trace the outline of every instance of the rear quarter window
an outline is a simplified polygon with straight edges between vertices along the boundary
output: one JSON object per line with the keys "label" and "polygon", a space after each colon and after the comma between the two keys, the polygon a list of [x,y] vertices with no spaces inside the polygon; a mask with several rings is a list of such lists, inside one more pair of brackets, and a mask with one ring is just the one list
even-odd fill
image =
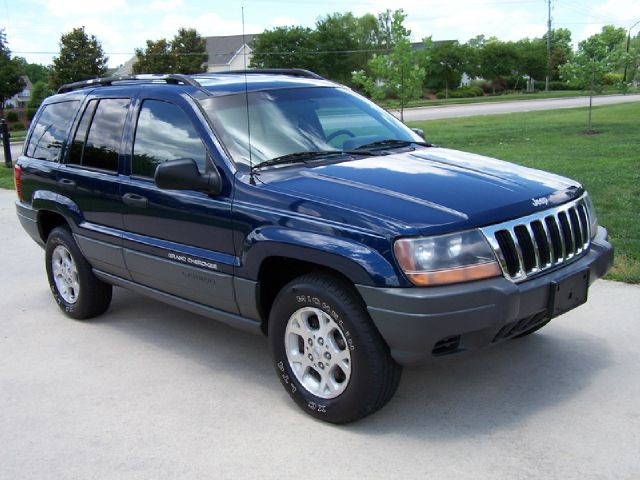
{"label": "rear quarter window", "polygon": [[116,172],[118,168],[118,159],[123,130],[130,100],[123,98],[104,98],[99,100],[91,100],[87,105],[80,121],[73,140],[69,159],[69,163],[89,168],[112,172]]}
{"label": "rear quarter window", "polygon": [[76,100],[50,104],[45,106],[39,116],[33,129],[25,151],[26,156],[48,161],[59,161],[62,150],[68,137],[71,126],[80,102]]}

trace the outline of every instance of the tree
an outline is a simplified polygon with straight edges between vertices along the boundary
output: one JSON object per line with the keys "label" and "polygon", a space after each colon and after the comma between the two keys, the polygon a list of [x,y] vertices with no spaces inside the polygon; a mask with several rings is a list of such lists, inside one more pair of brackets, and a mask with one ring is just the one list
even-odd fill
{"label": "tree", "polygon": [[628,42],[625,48],[626,52],[624,56],[624,76],[623,81],[628,88],[629,84],[625,82],[634,82],[636,78],[636,73],[640,65],[640,31],[635,38],[628,37]]}
{"label": "tree", "polygon": [[624,29],[621,37],[612,26],[605,26],[601,33],[593,35],[587,39],[579,43],[578,50],[572,61],[560,67],[561,78],[577,83],[584,87],[588,87],[590,92],[588,118],[588,132],[593,132],[592,125],[592,98],[595,90],[603,84],[605,74],[614,71],[621,58],[622,51],[615,50],[624,38]]}
{"label": "tree", "polygon": [[600,33],[593,35],[597,36],[604,46],[607,53],[610,53],[617,49],[622,49],[626,38],[626,33],[625,29],[621,28],[617,28],[612,25],[605,25]]}
{"label": "tree", "polygon": [[482,47],[479,51],[479,72],[481,76],[488,80],[492,80],[492,91],[495,95],[496,87],[504,77],[509,75],[515,70],[517,61],[517,54],[514,42],[503,42],[491,37]]}
{"label": "tree", "polygon": [[25,87],[21,77],[22,73],[21,64],[19,60],[11,57],[11,52],[6,44],[6,37],[4,29],[0,29],[0,118],[4,118],[4,109],[5,101],[20,92]]}
{"label": "tree", "polygon": [[135,49],[135,53],[137,60],[132,68],[133,74],[156,73],[171,73],[175,70],[174,57],[171,53],[169,44],[166,39],[161,39],[157,41],[147,40],[146,42],[147,46],[144,50],[140,49]]}
{"label": "tree", "polygon": [[89,36],[85,31],[84,27],[75,28],[70,32],[62,35],[60,42],[60,55],[53,59],[53,65],[49,79],[49,85],[54,91],[63,84],[102,76],[106,73],[108,58],[104,54],[101,44],[94,35]]}
{"label": "tree", "polygon": [[50,72],[50,67],[39,64],[33,63],[28,63],[25,58],[19,57],[15,57],[21,64],[21,68],[24,73],[34,85],[36,83],[39,81],[43,81],[47,82]]}
{"label": "tree", "polygon": [[527,76],[531,79],[541,79],[545,78],[547,70],[547,56],[546,41],[539,38],[530,39],[526,38],[518,41],[514,43],[515,51],[515,58],[514,71],[520,76]]}
{"label": "tree", "polygon": [[[550,80],[558,80],[560,77],[559,67],[569,61],[573,55],[573,49],[571,43],[571,31],[565,28],[551,29],[551,65]],[[546,46],[547,33],[545,33],[542,38]]]}
{"label": "tree", "polygon": [[425,65],[425,86],[429,88],[440,89],[444,88],[445,92],[445,98],[448,98],[449,89],[460,84],[461,78],[463,74],[467,69],[470,62],[469,47],[466,45],[462,45],[457,41],[446,41],[432,42],[429,37],[423,41],[427,49],[430,60]]}
{"label": "tree", "polygon": [[250,67],[261,68],[303,68],[311,70],[317,70],[317,36],[315,31],[309,28],[297,26],[277,27],[271,30],[266,30],[258,36],[253,39],[252,44],[253,54]]}
{"label": "tree", "polygon": [[403,24],[406,14],[400,9],[392,13],[390,40],[392,44],[390,53],[385,55],[375,55],[368,63],[372,75],[366,75],[364,71],[353,72],[353,82],[360,85],[376,100],[382,100],[387,93],[400,99],[401,119],[403,119],[403,108],[410,99],[419,98],[422,92],[422,87],[425,71],[418,58],[419,54],[413,50],[410,40],[410,31],[405,28]]}
{"label": "tree", "polygon": [[359,43],[357,36],[358,30],[357,25],[359,20],[351,13],[334,13],[319,19],[316,23],[315,33],[317,42],[318,53],[317,60],[317,73],[345,84],[351,80],[351,72],[363,68],[358,62],[359,58],[354,55],[353,51],[368,47]]}
{"label": "tree", "polygon": [[135,49],[137,61],[133,66],[133,73],[139,74],[170,73],[191,74],[205,72],[208,55],[206,49],[206,40],[194,29],[181,28],[171,41],[163,38],[156,41],[147,40],[145,49]]}
{"label": "tree", "polygon": [[32,109],[37,109],[45,98],[53,93],[49,88],[48,84],[44,80],[39,80],[33,84],[30,98],[27,106]]}
{"label": "tree", "polygon": [[208,59],[208,55],[206,49],[206,40],[194,29],[190,29],[180,28],[171,42],[170,52],[175,58],[175,73],[188,74],[200,73],[206,71],[205,65]]}

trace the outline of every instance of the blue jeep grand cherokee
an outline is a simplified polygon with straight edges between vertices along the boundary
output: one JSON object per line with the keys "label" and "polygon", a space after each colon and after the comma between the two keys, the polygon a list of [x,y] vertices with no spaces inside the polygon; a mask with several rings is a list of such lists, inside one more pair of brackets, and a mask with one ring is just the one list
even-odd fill
{"label": "blue jeep grand cherokee", "polygon": [[334,424],[356,420],[381,408],[395,394],[402,366],[462,352],[534,332],[553,318],[585,302],[590,284],[611,268],[613,253],[586,191],[576,181],[484,157],[433,146],[380,108],[346,88],[302,70],[265,70],[190,76],[170,75],[99,79],[67,85],[43,103],[32,124],[15,170],[18,216],[25,230],[45,249],[47,275],[54,298],[68,316],[83,320],[103,313],[109,306],[113,284],[268,337],[276,371],[285,389],[305,412]]}

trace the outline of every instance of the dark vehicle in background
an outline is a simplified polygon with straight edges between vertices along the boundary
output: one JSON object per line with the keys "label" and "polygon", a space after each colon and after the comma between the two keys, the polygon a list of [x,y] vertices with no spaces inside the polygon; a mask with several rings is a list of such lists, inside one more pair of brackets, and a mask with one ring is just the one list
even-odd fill
{"label": "dark vehicle in background", "polygon": [[402,367],[464,352],[535,332],[553,318],[585,302],[590,284],[611,268],[613,252],[585,189],[573,180],[489,158],[433,146],[389,114],[347,88],[302,70],[270,70],[186,76],[165,75],[99,79],[67,85],[43,103],[34,119],[15,169],[18,216],[27,233],[45,249],[47,275],[53,296],[62,310],[71,318],[86,319],[103,313],[109,306],[113,286],[124,287],[178,307],[268,337],[277,374],[285,389],[305,412],[334,424],[352,421],[378,410],[395,394]]}

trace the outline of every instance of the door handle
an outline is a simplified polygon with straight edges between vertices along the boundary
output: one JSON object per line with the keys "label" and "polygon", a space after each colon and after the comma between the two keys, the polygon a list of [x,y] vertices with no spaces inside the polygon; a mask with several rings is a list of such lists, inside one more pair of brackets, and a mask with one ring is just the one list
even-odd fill
{"label": "door handle", "polygon": [[72,180],[64,178],[58,180],[58,184],[64,187],[69,188],[75,188],[76,186],[76,182]]}
{"label": "door handle", "polygon": [[143,208],[148,208],[148,199],[145,197],[137,194],[127,193],[122,196],[122,200],[124,204],[132,207]]}

